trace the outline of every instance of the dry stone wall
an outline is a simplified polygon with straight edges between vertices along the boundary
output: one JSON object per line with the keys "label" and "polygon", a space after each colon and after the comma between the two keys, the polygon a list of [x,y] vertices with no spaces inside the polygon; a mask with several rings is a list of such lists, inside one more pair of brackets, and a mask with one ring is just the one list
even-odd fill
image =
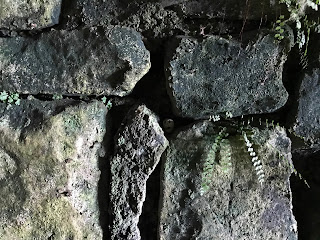
{"label": "dry stone wall", "polygon": [[[320,182],[318,177],[320,140],[320,82],[319,14],[316,0],[299,0],[300,8],[294,14],[287,4],[269,0],[234,1],[200,0],[136,0],[132,1],[114,0],[44,0],[16,1],[0,0],[0,240],[14,239],[99,240],[208,239],[227,240],[268,239],[272,240],[319,239],[318,223]],[[302,40],[297,19],[305,19],[301,28],[311,32],[304,37],[308,48],[299,49]]]}

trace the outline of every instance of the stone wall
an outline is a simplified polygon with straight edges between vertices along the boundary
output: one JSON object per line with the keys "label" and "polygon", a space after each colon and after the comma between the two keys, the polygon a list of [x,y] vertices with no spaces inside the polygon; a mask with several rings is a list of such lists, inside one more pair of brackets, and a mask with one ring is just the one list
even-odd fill
{"label": "stone wall", "polygon": [[319,225],[320,184],[318,174],[320,159],[320,24],[316,1],[300,0],[297,10],[288,1],[254,0],[249,1],[185,0],[90,0],[18,1],[0,0],[0,239],[76,239],[123,239],[131,240],[212,239],[245,240],[250,239],[291,240],[298,239],[315,240],[320,238]]}

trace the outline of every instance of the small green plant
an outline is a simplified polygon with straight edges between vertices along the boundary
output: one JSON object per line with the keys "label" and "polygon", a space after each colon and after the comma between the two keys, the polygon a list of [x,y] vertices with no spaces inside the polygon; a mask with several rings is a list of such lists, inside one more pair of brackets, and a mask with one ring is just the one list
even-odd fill
{"label": "small green plant", "polygon": [[314,11],[318,11],[318,7],[320,4],[320,0],[280,0],[279,3],[285,4],[290,15],[289,19],[285,20],[283,15],[280,15],[279,19],[276,21],[276,25],[275,29],[277,32],[274,37],[280,42],[284,37],[283,35],[284,31],[283,26],[288,22],[294,22],[296,26],[296,37],[295,44],[298,45],[300,56],[300,64],[304,70],[308,65],[308,61],[307,56],[309,40],[310,34],[312,31],[320,33],[320,26],[319,22],[313,21],[308,20],[308,16],[304,14],[305,9],[308,7],[312,8]]}
{"label": "small green plant", "polygon": [[302,28],[298,29],[297,34],[297,42],[299,50],[300,56],[300,63],[303,69],[305,69],[308,65],[308,57],[307,59],[308,47],[310,38],[310,34],[311,32],[315,32],[320,33],[320,24],[317,22],[312,20],[308,20],[308,16],[305,16],[302,22],[304,31]]}
{"label": "small green plant", "polygon": [[212,175],[216,161],[216,154],[220,146],[221,141],[228,136],[228,133],[226,133],[226,128],[224,128],[215,136],[214,141],[208,152],[204,162],[201,177],[201,185],[200,194],[202,195],[209,190],[209,186],[211,182]]}
{"label": "small green plant", "polygon": [[270,144],[268,143],[269,146],[274,149],[274,151],[278,154],[278,158],[282,160],[281,162],[282,162],[288,165],[289,167],[296,177],[297,177],[302,181],[303,181],[305,185],[309,188],[310,188],[310,186],[304,177],[297,171],[292,162],[277,149]]}
{"label": "small green plant", "polygon": [[[201,164],[201,176],[200,195],[204,195],[210,188],[214,171],[219,169],[227,174],[229,172],[232,165],[231,156],[231,149],[226,143],[229,133],[225,127],[220,130],[219,133],[208,139],[212,141],[212,143],[209,148],[205,150],[205,156],[203,161]],[[261,157],[259,157],[257,152],[255,151],[253,138],[254,132],[252,132],[252,125],[259,123],[260,126],[263,126],[267,129],[273,129],[275,130],[280,127],[279,123],[268,119],[262,120],[261,118],[257,119],[250,117],[245,120],[242,116],[237,125],[236,132],[241,135],[246,147],[252,163],[253,169],[257,177],[257,180],[260,185],[264,185],[266,180],[265,167]],[[294,174],[300,178],[309,188],[309,185],[303,177],[294,167],[293,163],[281,152],[269,143],[268,144],[274,151],[279,156],[278,159],[284,164],[288,165]]]}
{"label": "small green plant", "polygon": [[112,107],[112,103],[111,100],[109,100],[106,105],[106,106],[109,111]]}
{"label": "small green plant", "polygon": [[245,131],[242,131],[242,135],[246,144],[248,153],[249,153],[250,157],[252,157],[252,162],[253,166],[255,169],[256,174],[258,178],[259,183],[262,185],[265,181],[265,177],[262,161],[258,159],[258,157],[255,151],[254,151],[252,142],[249,140]]}
{"label": "small green plant", "polygon": [[101,100],[106,106],[109,111],[112,107],[112,103],[111,100],[106,101],[108,100],[107,99],[105,96],[101,98]]}
{"label": "small green plant", "polygon": [[0,101],[4,103],[7,103],[9,105],[13,104],[18,105],[20,105],[21,99],[20,101],[19,94],[17,93],[11,93],[4,91],[3,90],[0,94]]}
{"label": "small green plant", "polygon": [[230,112],[226,112],[226,118],[232,118],[233,116],[234,115]]}
{"label": "small green plant", "polygon": [[60,94],[53,94],[52,99],[55,100],[59,100],[63,99],[63,96]]}
{"label": "small green plant", "polygon": [[122,136],[120,136],[117,141],[119,146],[123,145],[125,142],[125,138]]}
{"label": "small green plant", "polygon": [[[221,120],[221,116],[218,114],[216,115],[210,115],[208,120],[211,121],[216,122]],[[223,119],[231,119],[233,116],[234,115],[230,112],[226,112],[224,117],[222,116]]]}
{"label": "small green plant", "polygon": [[211,121],[216,122],[221,120],[219,119],[221,119],[219,115],[210,115],[209,117],[209,121]]}
{"label": "small green plant", "polygon": [[284,37],[283,32],[284,34],[284,28],[283,28],[285,24],[284,19],[284,15],[280,15],[278,20],[276,21],[276,25],[275,30],[277,33],[275,35],[275,39],[279,41],[281,41]]}
{"label": "small green plant", "polygon": [[[296,176],[305,183],[308,188],[310,188],[309,184],[307,182],[303,176],[297,171],[292,162],[277,149],[271,145],[269,143],[268,145],[272,148],[273,148],[275,152],[279,155],[279,159],[281,159],[284,163],[288,164],[295,176]],[[265,127],[275,129],[276,127],[280,127],[280,125],[278,122],[275,124],[274,120],[272,120],[266,119],[264,123]],[[300,138],[301,140],[305,141],[305,138],[302,137],[296,134],[294,130],[291,128],[292,129],[287,129],[288,132],[296,137]],[[262,126],[262,119],[260,118],[257,120],[259,121],[259,125]],[[248,119],[248,123],[247,127],[249,126],[250,122]],[[253,123],[254,121],[253,116],[251,120]],[[261,172],[257,172],[258,177],[260,173]],[[248,142],[245,140],[248,147]],[[248,152],[251,152],[251,150],[248,149]],[[242,125],[244,126],[244,122]],[[252,161],[254,162],[253,158]],[[284,128],[286,127],[281,127]]]}
{"label": "small green plant", "polygon": [[105,104],[106,104],[107,98],[105,96],[101,98],[101,101]]}

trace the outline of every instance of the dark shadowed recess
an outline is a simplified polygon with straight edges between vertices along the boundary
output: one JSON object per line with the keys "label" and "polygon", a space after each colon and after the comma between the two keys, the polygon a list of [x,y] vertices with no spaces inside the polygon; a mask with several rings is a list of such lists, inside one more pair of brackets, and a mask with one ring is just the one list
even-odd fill
{"label": "dark shadowed recess", "polygon": [[112,138],[111,132],[107,130],[112,129],[112,123],[110,117],[107,116],[106,122],[107,128],[102,144],[101,152],[99,155],[99,159],[98,164],[99,162],[100,178],[98,184],[98,202],[100,215],[99,216],[99,222],[103,232],[103,239],[105,240],[110,239],[109,225],[110,223],[110,217],[108,213],[109,193],[110,177],[111,179],[110,173],[109,154],[113,151]]}
{"label": "dark shadowed recess", "polygon": [[161,163],[159,163],[154,171],[150,176],[147,182],[146,193],[146,197],[145,201],[143,205],[142,213],[140,217],[138,226],[140,231],[141,240],[148,240],[157,239],[157,233],[159,216],[159,212],[158,207],[159,207],[160,187],[160,173]]}
{"label": "dark shadowed recess", "polygon": [[298,224],[298,240],[320,240],[320,168],[320,148],[316,149],[301,149],[293,151],[292,155],[294,164],[296,169],[300,173],[310,186],[310,188],[301,180],[297,176],[292,175],[291,180],[291,185],[293,196],[293,209],[294,215]]}

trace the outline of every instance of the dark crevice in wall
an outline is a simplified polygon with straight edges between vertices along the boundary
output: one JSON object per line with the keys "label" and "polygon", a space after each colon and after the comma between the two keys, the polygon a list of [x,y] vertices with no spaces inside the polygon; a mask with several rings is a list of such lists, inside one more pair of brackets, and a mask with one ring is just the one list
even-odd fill
{"label": "dark crevice in wall", "polygon": [[139,100],[145,104],[149,108],[160,116],[172,116],[172,107],[166,89],[166,84],[164,72],[164,62],[163,64],[164,55],[163,50],[164,46],[161,46],[157,52],[151,52],[151,68],[147,74],[137,83],[133,91],[130,95],[132,97]]}
{"label": "dark crevice in wall", "polygon": [[84,27],[84,23],[82,21],[82,12],[77,3],[78,2],[73,0],[70,0],[66,1],[62,1],[61,12],[59,22],[59,24],[53,27],[58,30],[64,29],[69,30],[76,29]]}
{"label": "dark crevice in wall", "polygon": [[299,173],[303,176],[310,186],[310,188],[301,180],[296,176],[292,175],[291,179],[291,187],[293,195],[293,212],[297,222],[298,226],[298,239],[305,240],[317,240],[320,233],[320,204],[319,206],[320,198],[320,177],[319,173],[320,169],[320,149],[301,149],[298,151],[293,151],[293,160],[295,167]]}
{"label": "dark crevice in wall", "polygon": [[153,173],[152,173],[147,181],[146,194],[147,192],[145,201],[143,205],[142,213],[140,217],[138,226],[140,231],[141,240],[146,240],[157,239],[157,233],[159,217],[159,211],[158,206],[159,208],[160,188],[160,181],[161,183],[160,176],[161,162],[159,162]]}
{"label": "dark crevice in wall", "polygon": [[293,47],[295,48],[292,48],[288,56],[288,58],[284,65],[283,76],[282,74],[283,83],[286,89],[289,94],[288,100],[286,104],[283,108],[284,109],[283,114],[279,117],[286,120],[286,126],[288,127],[292,126],[293,123],[295,119],[295,115],[297,111],[297,100],[299,93],[298,93],[301,82],[302,69],[299,62],[299,54],[297,50],[297,47]]}
{"label": "dark crevice in wall", "polygon": [[[68,99],[78,101],[83,101],[88,102],[93,100],[97,100],[102,101],[101,98],[102,100],[103,95],[99,96],[95,95],[61,95],[62,99]],[[26,99],[28,100],[33,98],[38,100],[45,101],[55,101],[57,100],[53,99],[55,95],[51,94],[19,94],[19,98],[22,99]],[[105,98],[107,99],[107,101],[111,99],[114,99],[114,101],[119,102],[119,98],[120,100],[121,98],[114,96],[109,96]]]}
{"label": "dark crevice in wall", "polygon": [[[110,239],[109,226],[110,222],[110,218],[108,213],[109,193],[110,173],[109,156],[107,152],[103,153],[101,153],[101,157],[99,157],[99,162],[100,178],[98,184],[98,202],[100,215],[99,216],[99,222],[103,232],[103,239],[105,240]],[[108,132],[104,135],[104,139],[102,143],[103,145],[101,151],[111,151],[110,137]],[[107,125],[111,124],[109,120],[107,120]]]}

